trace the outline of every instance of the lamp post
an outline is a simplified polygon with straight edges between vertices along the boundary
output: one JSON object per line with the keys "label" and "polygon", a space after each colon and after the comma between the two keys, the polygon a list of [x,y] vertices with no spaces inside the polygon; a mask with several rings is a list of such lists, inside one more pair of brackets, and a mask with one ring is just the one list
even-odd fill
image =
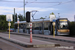
{"label": "lamp post", "polygon": [[15,22],[15,7],[14,9],[14,24]]}
{"label": "lamp post", "polygon": [[25,17],[25,0],[24,1],[24,19]]}
{"label": "lamp post", "polygon": [[61,13],[58,13],[58,18],[60,18],[59,14]]}

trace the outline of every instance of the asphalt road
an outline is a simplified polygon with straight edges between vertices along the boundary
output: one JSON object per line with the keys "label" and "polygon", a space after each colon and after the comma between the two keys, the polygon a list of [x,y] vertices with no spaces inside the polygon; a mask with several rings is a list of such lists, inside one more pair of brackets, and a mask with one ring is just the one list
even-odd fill
{"label": "asphalt road", "polygon": [[[3,50],[75,50],[74,46],[75,48],[75,44],[74,43],[70,43],[58,41],[48,39],[40,38],[33,37],[33,39],[41,40],[44,41],[56,43],[58,43],[62,46],[58,47],[46,48],[26,48],[13,43],[6,41],[2,39],[0,39],[0,48]],[[28,36],[23,36],[28,38],[30,37]],[[22,36],[19,35],[15,35],[20,37]],[[12,34],[11,33],[11,35],[12,35]],[[14,36],[14,35],[13,34],[13,36]]]}
{"label": "asphalt road", "polygon": [[21,47],[17,46],[16,45],[4,40],[0,39],[0,49],[3,50],[23,50]]}
{"label": "asphalt road", "polygon": [[0,50],[66,50],[68,49],[58,48],[27,48],[20,46],[16,44],[11,43],[7,41],[0,39]]}

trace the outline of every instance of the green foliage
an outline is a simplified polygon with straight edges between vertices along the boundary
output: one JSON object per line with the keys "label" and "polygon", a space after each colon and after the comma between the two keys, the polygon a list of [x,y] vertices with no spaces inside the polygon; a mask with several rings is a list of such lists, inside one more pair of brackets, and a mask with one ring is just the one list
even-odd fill
{"label": "green foliage", "polygon": [[18,17],[20,21],[25,21],[25,17],[22,16],[24,15],[19,14]]}
{"label": "green foliage", "polygon": [[6,15],[0,15],[0,30],[6,30],[8,27],[8,22],[6,20]]}
{"label": "green foliage", "polygon": [[[8,28],[8,22],[6,20],[6,15],[0,15],[0,31],[6,31]],[[16,23],[17,21],[17,12],[15,15],[15,18],[13,13],[13,21],[9,23],[11,23],[11,24],[10,28],[14,28],[14,20]],[[24,21],[25,19],[20,13],[18,16],[20,19],[20,21]]]}
{"label": "green foliage", "polygon": [[[0,31],[3,32],[1,31],[6,31],[8,28],[8,21],[6,21],[6,15],[0,15]],[[14,28],[14,24],[12,20],[10,28]]]}
{"label": "green foliage", "polygon": [[15,22],[11,21],[11,25],[10,28],[14,28],[14,23]]}
{"label": "green foliage", "polygon": [[[50,13],[50,15],[56,15],[53,13],[54,12]],[[55,17],[56,17],[57,16],[55,16]],[[49,16],[49,18],[50,18],[50,17]]]}
{"label": "green foliage", "polygon": [[46,19],[42,17],[41,17],[40,19]]}
{"label": "green foliage", "polygon": [[20,14],[18,15],[19,21],[23,21],[23,16]]}
{"label": "green foliage", "polygon": [[51,14],[50,12],[50,15],[54,15],[53,11]]}
{"label": "green foliage", "polygon": [[70,35],[75,35],[75,22],[70,22],[69,28],[70,30]]}

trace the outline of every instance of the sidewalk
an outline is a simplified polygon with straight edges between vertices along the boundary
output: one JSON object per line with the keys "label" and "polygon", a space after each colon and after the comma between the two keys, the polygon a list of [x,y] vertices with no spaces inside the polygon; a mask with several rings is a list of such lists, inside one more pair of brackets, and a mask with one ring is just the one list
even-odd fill
{"label": "sidewalk", "polygon": [[[42,38],[55,40],[67,42],[75,43],[75,38],[73,37],[69,37],[59,36],[55,36],[55,38],[51,35],[45,35],[37,34],[33,34],[33,37],[38,37]],[[11,32],[13,33],[11,34],[16,34],[23,35],[30,36],[30,34],[22,33]]]}
{"label": "sidewalk", "polygon": [[20,45],[26,47],[35,47],[33,48],[38,47],[53,47],[60,46],[60,45],[55,43],[43,41],[39,40],[33,39],[33,41],[34,42],[30,43],[30,38],[27,38],[23,36],[16,35],[12,35],[11,33],[10,38],[10,40],[8,34],[6,34],[0,33],[0,38],[6,40]]}

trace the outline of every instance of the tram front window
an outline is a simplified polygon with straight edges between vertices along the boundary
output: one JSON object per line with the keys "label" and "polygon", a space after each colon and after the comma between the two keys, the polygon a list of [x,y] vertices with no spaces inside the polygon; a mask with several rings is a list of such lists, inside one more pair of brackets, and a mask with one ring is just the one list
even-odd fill
{"label": "tram front window", "polygon": [[68,29],[68,22],[66,21],[61,21],[59,25],[59,29]]}

